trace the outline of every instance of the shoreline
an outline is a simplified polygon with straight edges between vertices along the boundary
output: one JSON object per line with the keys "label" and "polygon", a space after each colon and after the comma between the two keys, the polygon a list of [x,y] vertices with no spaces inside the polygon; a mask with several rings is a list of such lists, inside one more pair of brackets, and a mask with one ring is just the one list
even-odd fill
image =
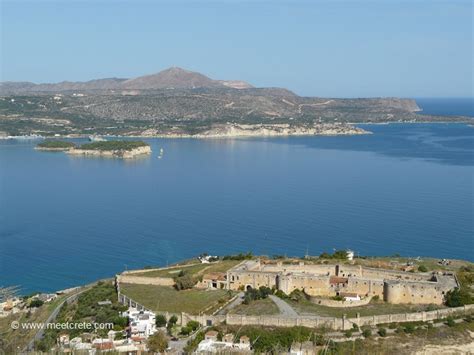
{"label": "shoreline", "polygon": [[[299,132],[267,134],[235,134],[231,135],[227,134],[199,134],[171,133],[149,134],[132,134],[122,135],[96,134],[97,136],[107,138],[154,138],[171,139],[182,138],[187,139],[191,138],[196,139],[223,139],[246,138],[256,138],[260,137],[267,138],[283,137],[314,136],[349,136],[369,134],[373,134],[373,132],[363,130],[364,133],[345,132],[331,133]],[[77,134],[55,135],[51,136],[32,134],[34,135],[4,136],[0,136],[0,140],[23,140],[27,141],[31,140],[50,139],[81,139],[88,138],[91,134]],[[408,124],[412,125],[417,124],[461,124],[470,127],[474,127],[474,117],[470,123],[469,121],[463,122],[441,121],[408,122],[348,122],[347,125],[358,126],[372,126],[402,124]]]}

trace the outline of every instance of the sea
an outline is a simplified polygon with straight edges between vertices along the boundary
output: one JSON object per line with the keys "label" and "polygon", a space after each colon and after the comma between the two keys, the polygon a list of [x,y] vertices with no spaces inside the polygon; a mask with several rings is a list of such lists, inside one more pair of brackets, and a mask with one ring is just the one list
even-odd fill
{"label": "sea", "polygon": [[[359,125],[374,134],[351,136],[230,139],[147,139],[154,151],[150,157],[130,161],[114,159],[72,157],[62,153],[35,151],[36,140],[0,140],[0,286],[19,285],[23,294],[35,291],[48,292],[88,283],[101,278],[112,277],[123,270],[153,266],[163,266],[204,253],[220,255],[251,251],[257,255],[304,256],[348,248],[363,256],[394,255],[465,259],[473,261],[474,219],[474,126],[469,124],[444,123],[434,124],[399,124]],[[472,98],[467,106],[464,99],[418,99],[425,113],[474,116]]]}

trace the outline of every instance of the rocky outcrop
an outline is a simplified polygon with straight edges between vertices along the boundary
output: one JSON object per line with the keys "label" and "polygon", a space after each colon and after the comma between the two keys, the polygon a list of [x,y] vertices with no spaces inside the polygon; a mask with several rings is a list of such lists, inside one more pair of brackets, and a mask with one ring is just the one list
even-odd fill
{"label": "rocky outcrop", "polygon": [[306,136],[323,135],[327,136],[371,134],[371,132],[365,130],[348,124],[313,124],[297,126],[286,124],[226,124],[222,125],[215,125],[208,129],[196,134],[188,134],[183,132],[179,132],[171,130],[167,132],[160,132],[157,130],[147,130],[142,132],[139,136],[152,137],[183,138],[222,138],[245,137],[266,137],[289,136]]}
{"label": "rocky outcrop", "polygon": [[118,158],[128,159],[135,158],[139,156],[147,155],[151,154],[151,150],[150,146],[144,146],[136,148],[129,150],[108,150],[84,149],[76,148],[68,150],[67,153],[71,155],[91,156]]}

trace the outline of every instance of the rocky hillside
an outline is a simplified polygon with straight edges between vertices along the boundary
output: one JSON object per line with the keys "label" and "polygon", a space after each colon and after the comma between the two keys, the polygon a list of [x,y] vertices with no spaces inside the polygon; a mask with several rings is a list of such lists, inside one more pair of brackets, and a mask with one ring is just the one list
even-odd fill
{"label": "rocky hillside", "polygon": [[0,134],[7,135],[35,134],[48,135],[102,134],[121,135],[164,135],[171,134],[182,135],[211,134],[207,132],[235,131],[236,125],[265,125],[263,129],[246,130],[250,132],[273,131],[268,125],[274,125],[274,132],[283,132],[277,125],[285,124],[289,125],[285,132],[320,131],[315,125],[372,122],[469,121],[464,117],[447,117],[423,115],[415,113],[420,110],[414,99],[387,98],[343,99],[331,98],[301,97],[284,88],[255,88],[245,82],[214,80],[201,74],[178,68],[170,68],[159,73],[132,79],[102,79],[85,82],[64,82],[55,84],[3,83],[0,90]]}
{"label": "rocky hillside", "polygon": [[129,79],[110,78],[93,80],[85,82],[70,82],[66,81],[58,83],[48,84],[37,84],[29,82],[4,82],[0,84],[0,95],[4,95],[49,92],[59,93],[73,91],[100,91],[130,89],[135,90],[177,89],[214,88],[233,88],[237,89],[250,88],[253,86],[243,81],[231,80],[214,80],[202,74],[190,71],[177,67],[172,67],[158,73]]}

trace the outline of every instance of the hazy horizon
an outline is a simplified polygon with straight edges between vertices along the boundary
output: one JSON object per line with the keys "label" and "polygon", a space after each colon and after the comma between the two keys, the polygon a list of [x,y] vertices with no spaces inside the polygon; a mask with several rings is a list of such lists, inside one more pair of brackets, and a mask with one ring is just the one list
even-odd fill
{"label": "hazy horizon", "polygon": [[401,0],[381,3],[370,1],[296,1],[258,2],[232,1],[221,3],[210,1],[149,2],[107,1],[6,1],[1,3],[2,15],[1,81],[28,81],[38,83],[69,81],[85,81],[109,77],[128,78],[155,73],[172,66],[177,66],[206,75],[214,79],[246,81],[257,87],[283,87],[303,96],[338,97],[355,97],[472,98],[472,5],[470,1],[409,1]]}

